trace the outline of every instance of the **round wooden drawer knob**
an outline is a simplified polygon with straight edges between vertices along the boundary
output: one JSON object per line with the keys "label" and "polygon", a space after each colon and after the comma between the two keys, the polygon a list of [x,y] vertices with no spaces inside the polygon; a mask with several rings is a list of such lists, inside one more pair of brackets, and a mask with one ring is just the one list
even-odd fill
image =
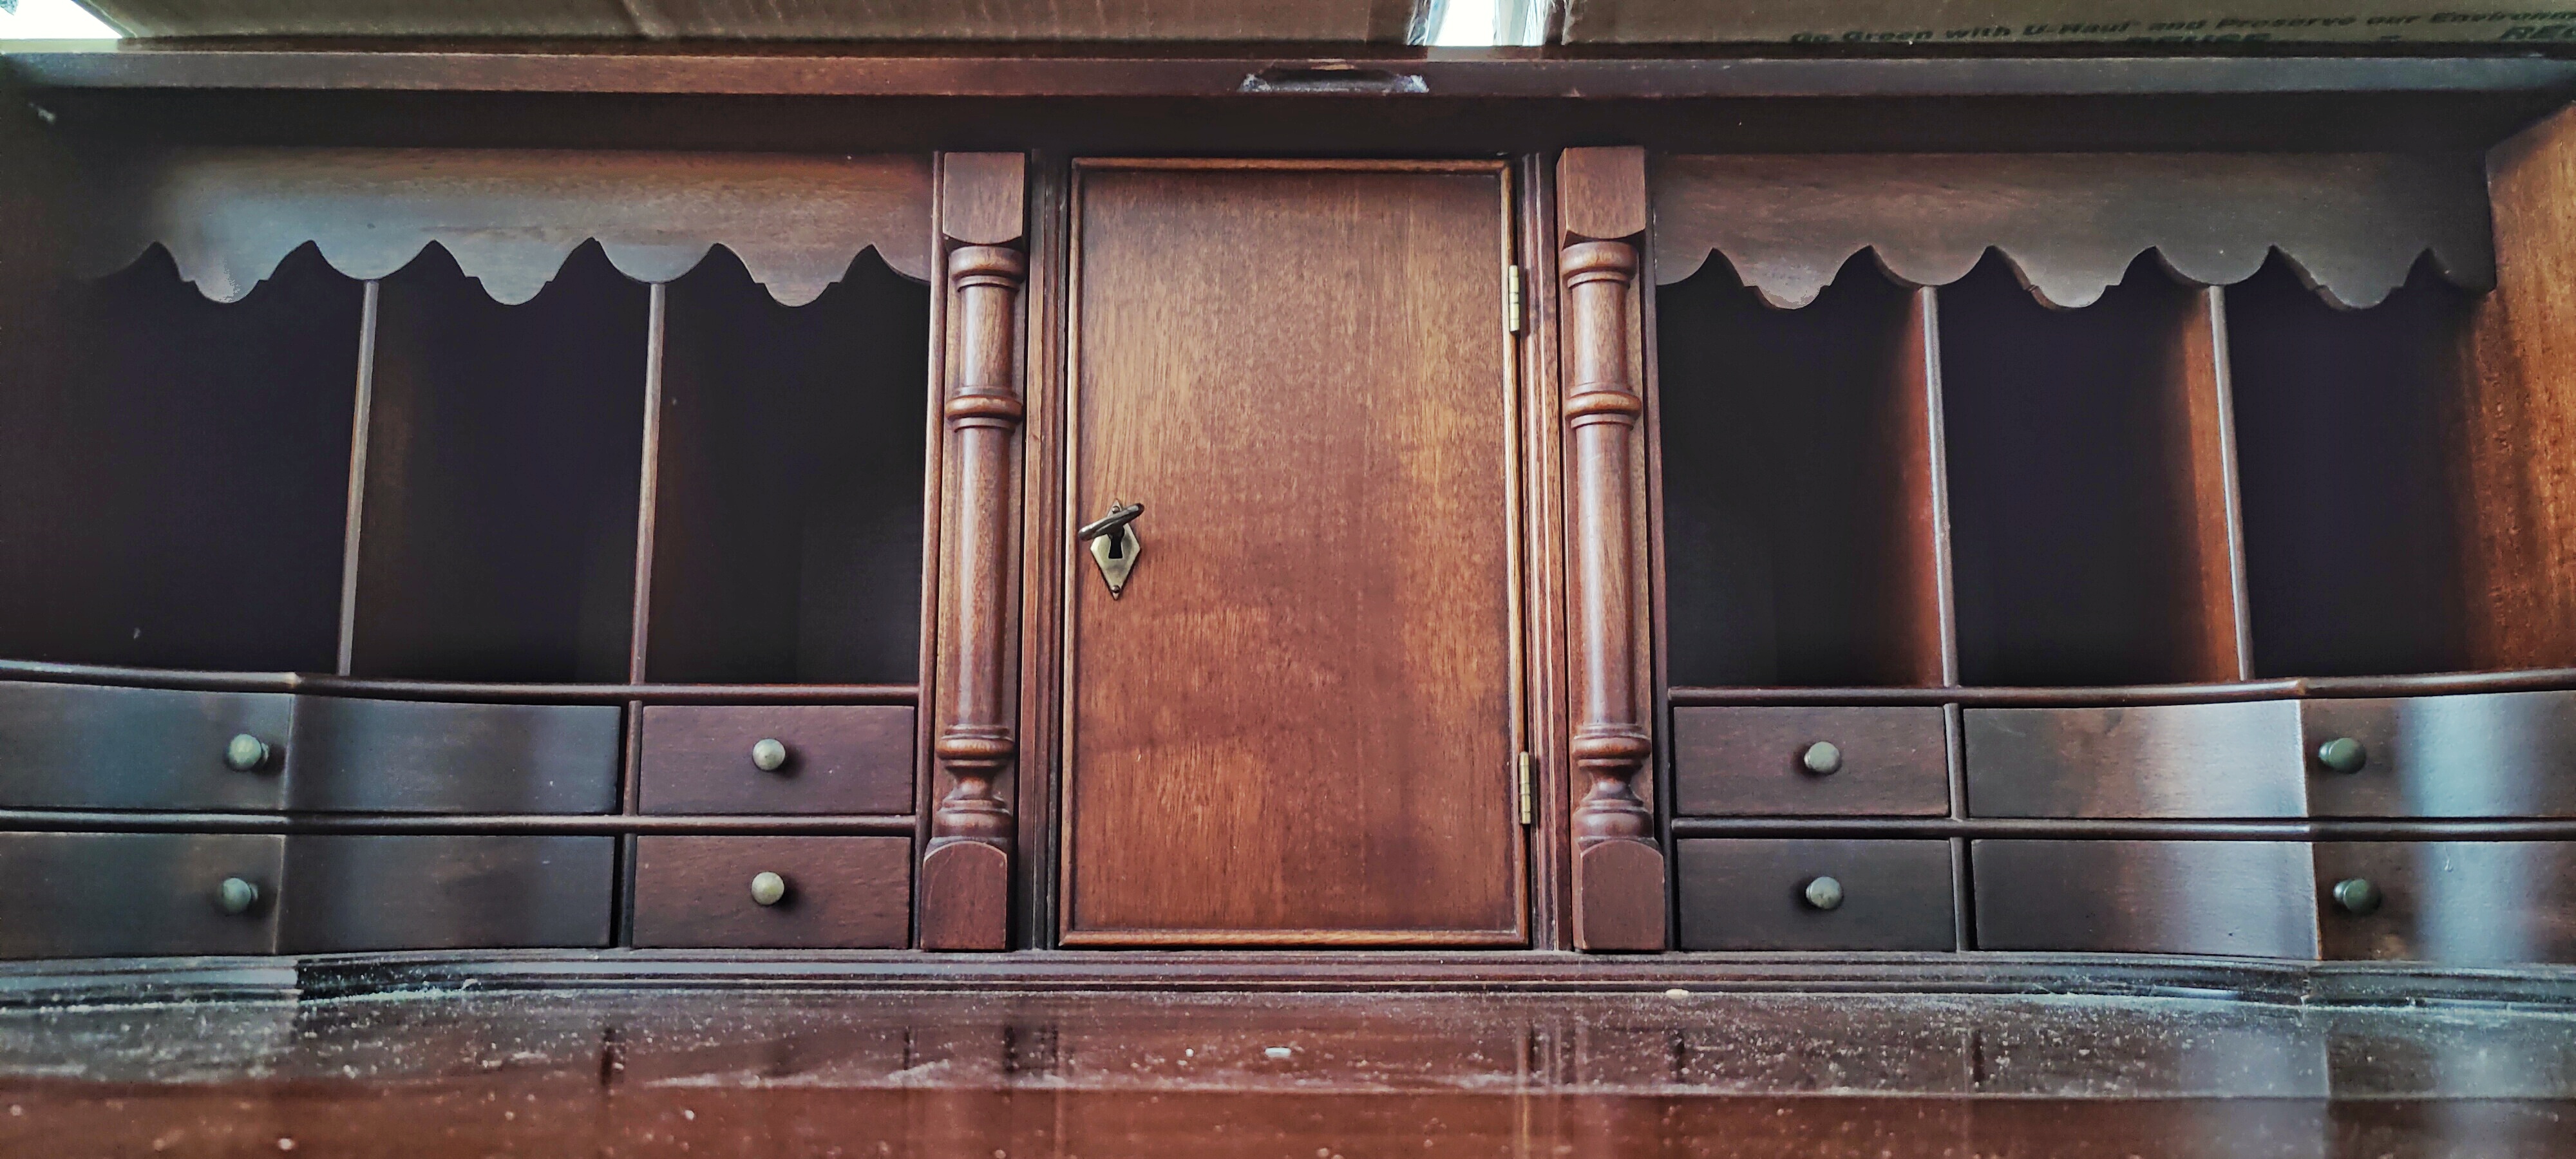
{"label": "round wooden drawer knob", "polygon": [[260,891],[256,885],[240,877],[232,877],[222,880],[216,892],[217,904],[224,913],[234,915],[245,914],[258,903]]}
{"label": "round wooden drawer knob", "polygon": [[2359,772],[2367,764],[2367,752],[2359,741],[2349,737],[2338,737],[2322,743],[2316,751],[2317,761],[2326,768],[2339,773],[2349,774]]}
{"label": "round wooden drawer knob", "polygon": [[777,772],[786,765],[789,754],[783,743],[773,738],[765,738],[755,743],[751,750],[752,761],[757,768],[766,772]]}
{"label": "round wooden drawer knob", "polygon": [[1844,901],[1844,888],[1836,878],[1829,876],[1819,876],[1806,883],[1802,896],[1807,906],[1822,911],[1836,910]]}
{"label": "round wooden drawer knob", "polygon": [[225,748],[224,761],[227,767],[236,771],[248,772],[258,770],[267,764],[271,756],[270,745],[251,734],[243,733],[232,737]]}
{"label": "round wooden drawer knob", "polygon": [[1831,775],[1839,771],[1843,764],[1843,755],[1838,746],[1830,742],[1818,741],[1806,747],[1800,755],[1800,766],[1811,774],[1819,776]]}
{"label": "round wooden drawer knob", "polygon": [[2350,914],[2365,915],[2378,911],[2384,899],[2382,892],[2371,880],[2356,877],[2337,882],[2332,888],[2331,894],[2338,907]]}
{"label": "round wooden drawer knob", "polygon": [[787,885],[783,877],[774,872],[763,871],[755,875],[750,884],[750,894],[755,903],[764,907],[777,905],[787,895]]}

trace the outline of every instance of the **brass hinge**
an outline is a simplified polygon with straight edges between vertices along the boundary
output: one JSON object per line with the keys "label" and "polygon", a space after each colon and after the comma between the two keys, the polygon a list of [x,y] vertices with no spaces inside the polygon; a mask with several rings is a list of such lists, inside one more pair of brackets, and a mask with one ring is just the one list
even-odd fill
{"label": "brass hinge", "polygon": [[1507,268],[1505,283],[1505,319],[1507,333],[1520,334],[1525,327],[1525,278],[1523,266],[1514,265]]}
{"label": "brass hinge", "polygon": [[1520,824],[1528,826],[1535,824],[1536,784],[1537,759],[1529,752],[1519,752],[1516,759],[1518,813]]}

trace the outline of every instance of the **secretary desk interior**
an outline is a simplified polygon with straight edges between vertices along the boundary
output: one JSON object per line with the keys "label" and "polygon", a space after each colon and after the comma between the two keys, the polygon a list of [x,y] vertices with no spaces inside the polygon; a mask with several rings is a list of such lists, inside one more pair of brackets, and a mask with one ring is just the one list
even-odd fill
{"label": "secretary desk interior", "polygon": [[2576,122],[2576,61],[2486,52],[1674,55],[1615,48],[1049,51],[150,42],[9,56],[0,75],[0,956],[49,959],[537,950],[594,963],[674,961],[647,951],[1354,950],[1901,951],[1900,963],[2009,952],[2500,965],[2576,962]]}

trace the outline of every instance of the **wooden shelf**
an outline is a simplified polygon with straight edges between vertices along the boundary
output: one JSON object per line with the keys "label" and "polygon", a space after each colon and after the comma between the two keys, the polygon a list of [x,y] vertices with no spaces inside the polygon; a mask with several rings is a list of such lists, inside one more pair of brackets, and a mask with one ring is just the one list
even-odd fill
{"label": "wooden shelf", "polygon": [[891,271],[871,250],[853,263],[848,276],[807,306],[782,307],[722,250],[670,286],[665,326],[646,678],[662,682],[807,683],[901,683],[915,680],[919,648],[929,291]]}
{"label": "wooden shelf", "polygon": [[1716,256],[1695,277],[1657,290],[1668,649],[1671,680],[1686,684],[1940,684],[1948,681],[1935,495],[1936,455],[1925,311],[1918,294],[1893,284],[1861,254],[1813,304],[1798,310],[1771,309]]}
{"label": "wooden shelf", "polygon": [[648,346],[648,288],[614,271],[596,245],[586,245],[533,301],[515,307],[496,304],[437,246],[382,283],[350,671],[356,675],[478,681],[615,682],[628,676]]}
{"label": "wooden shelf", "polygon": [[336,646],[346,485],[360,342],[363,287],[331,270],[312,247],[299,248],[264,285],[236,304],[218,304],[179,279],[168,252],[156,247],[124,272],[71,289],[71,331],[59,339],[68,371],[52,381],[11,383],[13,415],[0,439],[24,533],[0,538],[1,569],[27,579],[0,610],[0,655],[82,663],[168,667],[328,669]]}
{"label": "wooden shelf", "polygon": [[2117,684],[2240,678],[2229,582],[2221,439],[2208,349],[2206,293],[2176,284],[2145,258],[2093,306],[2055,311],[2036,303],[1999,259],[1991,256],[1970,276],[1939,291],[1960,675],[1967,684]]}
{"label": "wooden shelf", "polygon": [[2258,276],[2225,292],[2241,483],[2254,672],[2265,675],[2376,675],[2456,670],[2477,666],[2468,651],[2463,622],[2473,613],[2461,577],[2459,474],[2448,446],[2459,432],[2456,347],[2468,317],[2469,297],[2421,267],[2406,286],[2377,307],[2354,311],[2334,310],[2305,287],[2294,270],[2276,256]]}

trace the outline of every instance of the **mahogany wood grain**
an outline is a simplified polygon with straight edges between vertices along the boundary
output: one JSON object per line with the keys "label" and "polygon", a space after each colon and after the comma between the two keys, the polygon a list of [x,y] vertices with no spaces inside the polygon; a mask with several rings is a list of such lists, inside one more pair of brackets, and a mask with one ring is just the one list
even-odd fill
{"label": "mahogany wood grain", "polygon": [[[654,706],[642,710],[639,812],[659,814],[904,814],[914,802],[913,751],[915,712],[904,707],[778,706]],[[753,746],[765,739],[778,740],[786,749],[786,763],[772,772],[759,769],[753,759]]]}
{"label": "mahogany wood grain", "polygon": [[1089,519],[1119,500],[1144,503],[1141,558],[1122,600],[1110,599],[1083,544],[1062,542],[1071,586],[1065,943],[1521,944],[1527,939],[1523,855],[1513,793],[1514,686],[1509,473],[1513,392],[1501,297],[1510,244],[1510,185],[1500,164],[1385,165],[1358,162],[1079,168],[1071,511]]}
{"label": "mahogany wood grain", "polygon": [[352,671],[363,676],[499,681],[616,681],[629,670],[650,290],[612,270],[596,244],[579,249],[543,293],[521,307],[495,304],[438,246],[382,283]]}
{"label": "mahogany wood grain", "polygon": [[931,748],[947,786],[932,814],[921,874],[920,945],[931,950],[1000,950],[1008,945],[1009,866],[1016,828],[1003,778],[1016,768],[1018,751],[1013,690],[1020,428],[1025,414],[1021,294],[1028,269],[1024,252],[1000,243],[975,243],[948,232],[943,219],[951,202],[985,205],[964,227],[990,237],[1000,225],[991,205],[1016,204],[1019,197],[1001,189],[970,192],[965,184],[1025,183],[1021,164],[970,160],[954,181],[943,157],[941,207],[948,336],[943,364],[949,380],[942,408],[949,439],[944,485],[952,505],[940,542],[949,554],[942,570],[940,729]]}
{"label": "mahogany wood grain", "polygon": [[[2400,284],[2428,249],[2456,284],[2475,289],[2493,284],[2491,240],[2482,217],[2485,189],[2473,154],[2425,148],[2340,154],[2317,147],[2321,137],[2310,132],[2299,147],[2208,152],[2208,137],[2152,153],[2098,146],[2024,147],[2001,153],[1923,152],[1912,142],[1871,149],[1724,149],[1711,156],[1660,155],[1654,190],[1658,231],[1671,251],[1658,276],[1667,283],[1691,276],[1705,255],[1722,253],[1766,300],[1783,308],[1803,305],[1863,248],[1895,279],[1916,286],[1951,286],[1992,253],[2001,253],[2028,292],[2052,308],[2089,309],[2144,256],[2194,289],[2243,281],[2275,250],[2297,261],[2319,293],[2343,307],[2371,306]],[[1906,126],[1919,142],[1926,125]]]}
{"label": "mahogany wood grain", "polygon": [[[0,896],[0,958],[269,954],[276,952],[284,836],[91,833],[21,833],[0,835],[0,872],[11,884]],[[241,878],[260,891],[256,902],[241,914],[226,913],[218,902],[218,889],[227,878]]]}
{"label": "mahogany wood grain", "polygon": [[2233,403],[2226,288],[2203,287],[2182,311],[2172,336],[2163,398],[2175,502],[2182,504],[2189,569],[2175,591],[2175,622],[2189,626],[2192,670],[2214,680],[2244,680],[2253,676],[2239,485],[2239,454]]}
{"label": "mahogany wood grain", "polygon": [[[351,673],[357,618],[357,596],[362,573],[360,546],[364,524],[364,508],[368,469],[369,432],[373,425],[374,377],[377,338],[381,313],[381,281],[365,281],[361,309],[357,377],[346,472],[335,663],[331,674],[344,677]],[[636,666],[630,664],[630,680]]]}
{"label": "mahogany wood grain", "polygon": [[2466,523],[2455,466],[2474,451],[2457,441],[2471,437],[2453,421],[2460,395],[2455,357],[2472,301],[2426,267],[2385,302],[2364,311],[2339,311],[2318,300],[2288,263],[2275,257],[2256,277],[2227,290],[2228,348],[2235,389],[2256,674],[2286,676],[2349,676],[2448,671],[2472,666],[2467,628],[2486,596],[2464,586],[2461,558],[2479,522]]}
{"label": "mahogany wood grain", "polygon": [[332,953],[374,950],[605,946],[609,942],[616,838],[605,836],[298,835],[288,839],[279,933],[281,953]]}
{"label": "mahogany wood grain", "polygon": [[[1019,562],[1020,644],[1015,680],[1022,765],[1010,786],[1018,826],[1016,850],[1025,852],[1011,863],[1014,888],[1007,908],[1012,944],[1051,949],[1057,944],[1061,867],[1061,773],[1064,727],[1063,670],[1068,573],[1060,553],[1051,551],[1022,551]],[[1061,153],[1050,151],[1030,157],[1024,200],[1031,267],[1026,299],[1028,337],[1025,439],[1030,464],[1022,478],[1021,543],[1052,544],[1067,542],[1076,526],[1064,497],[1068,481],[1062,468],[1071,336],[1069,326],[1071,164]]]}
{"label": "mahogany wood grain", "polygon": [[659,503],[655,525],[646,678],[670,682],[809,683],[911,682],[917,678],[924,466],[921,440],[929,292],[891,271],[872,253],[860,255],[840,281],[808,305],[784,307],[753,281],[730,253],[719,251],[670,285],[660,409]]}
{"label": "mahogany wood grain", "polygon": [[1900,288],[1858,256],[1814,304],[1792,311],[1765,306],[1718,260],[1687,281],[1656,290],[1670,680],[1683,685],[1943,684],[1946,645],[1934,500],[1927,331],[1917,292]]}
{"label": "mahogany wood grain", "polygon": [[[2310,812],[2319,817],[2468,817],[2513,818],[2576,817],[2576,691],[2531,691],[2380,699],[2318,699],[2301,702],[2301,750],[2308,773]],[[2318,756],[2320,747],[2341,737],[2362,745],[2363,765],[2349,774],[2326,767]]]}
{"label": "mahogany wood grain", "polygon": [[1919,391],[1900,406],[1906,428],[1922,430],[1922,453],[1900,453],[1896,484],[1902,492],[1925,497],[1910,519],[1898,525],[1903,573],[1912,584],[1905,606],[1933,611],[1928,618],[1919,617],[1911,624],[1915,672],[1935,674],[1943,686],[1960,684],[1956,588],[1952,541],[1952,504],[1938,294],[1932,287],[1916,288],[1899,350]]}
{"label": "mahogany wood grain", "polygon": [[2251,841],[1979,840],[1972,842],[1977,943],[1979,949],[2193,954],[2305,959],[2318,956],[2318,923],[2308,846],[2304,843]]}
{"label": "mahogany wood grain", "polygon": [[[293,698],[275,693],[202,692],[19,683],[0,684],[0,802],[18,808],[276,811],[286,802],[286,770],[300,746],[290,743]],[[235,771],[225,761],[231,739],[245,733],[271,746],[270,760],[252,771]]]}
{"label": "mahogany wood grain", "polygon": [[[944,201],[944,157],[934,153],[930,159],[931,180],[927,189],[929,221],[925,242],[929,249],[929,336],[925,345],[924,418],[920,432],[923,459],[922,540],[914,754],[915,780],[912,834],[916,856],[926,853],[931,834],[934,800],[944,791],[935,756],[936,738],[946,722],[938,701],[939,692],[949,687],[948,594],[943,582],[948,549],[947,530],[954,501],[948,486],[952,473],[945,406],[950,387],[951,308],[953,296],[946,282],[945,239],[940,223]],[[916,876],[915,927],[917,941],[925,884]],[[632,913],[632,875],[626,876],[628,905],[623,912]]]}
{"label": "mahogany wood grain", "polygon": [[[431,681],[276,672],[228,672],[117,667],[0,659],[0,679],[47,683],[205,691],[292,692],[320,696],[471,703],[616,704],[637,700],[659,704],[915,704],[919,698],[916,685],[756,684],[577,684]],[[2576,672],[2567,683],[2576,687]]]}
{"label": "mahogany wood grain", "polygon": [[[910,934],[911,842],[899,837],[642,837],[636,843],[633,945],[640,947],[799,948],[889,948],[905,946]],[[763,872],[778,873],[787,892],[774,904],[758,905],[751,893],[752,878]]]}
{"label": "mahogany wood grain", "polygon": [[[1583,234],[1578,227],[1617,228],[1645,224],[1641,152],[1568,150],[1560,159],[1559,204],[1563,226],[1557,263],[1562,299],[1562,412],[1569,428],[1566,489],[1573,708],[1569,753],[1574,770],[1588,782],[1571,818],[1576,844],[1573,907],[1576,946],[1586,950],[1661,950],[1666,942],[1664,857],[1653,836],[1653,812],[1634,783],[1655,751],[1639,695],[1637,542],[1642,527],[1630,480],[1639,458],[1634,436],[1645,406],[1633,343],[1640,322],[1635,292],[1641,260],[1635,243]],[[1631,207],[1574,203],[1574,195],[1634,195],[1641,203]]]}
{"label": "mahogany wood grain", "polygon": [[316,243],[334,269],[356,280],[386,280],[435,242],[492,301],[521,305],[537,295],[579,247],[596,242],[610,266],[635,281],[662,285],[687,273],[718,245],[737,257],[782,304],[808,304],[869,248],[913,281],[926,280],[927,159],[919,154],[855,155],[847,148],[797,154],[734,149],[352,148],[305,142],[281,149],[273,135],[249,147],[222,147],[204,139],[161,138],[169,147],[124,148],[94,167],[82,196],[114,206],[82,234],[79,269],[93,276],[122,266],[155,241],[170,246],[181,274],[212,299],[235,301],[268,275],[280,256],[306,242]]}
{"label": "mahogany wood grain", "polygon": [[131,35],[151,37],[405,37],[634,38],[741,41],[1311,41],[1403,45],[1423,20],[1412,0],[1300,0],[1252,7],[1152,0],[1114,0],[1076,5],[1027,0],[968,6],[921,0],[843,0],[782,6],[711,0],[641,0],[612,4],[578,0],[513,0],[507,5],[442,3],[437,0],[372,0],[364,5],[291,0],[246,6],[189,0],[103,0],[98,9]]}
{"label": "mahogany wood grain", "polygon": [[[1007,44],[766,44],[607,46],[595,39],[442,41],[392,44],[325,37],[259,41],[185,40],[32,43],[11,53],[13,70],[29,86],[61,92],[186,89],[209,95],[248,89],[877,97],[1225,98],[1242,96],[1245,75],[1282,66],[1373,65],[1421,78],[1434,95],[1510,100],[1510,114],[1526,122],[1539,99],[1584,99],[1610,114],[1567,140],[1604,140],[1618,124],[1650,146],[1711,151],[1745,143],[1746,116],[1681,137],[1641,132],[1640,102],[1679,107],[1675,121],[1708,120],[1691,98],[1837,98],[1826,107],[1759,109],[1808,127],[1811,149],[2032,148],[2026,133],[2050,125],[2038,144],[2067,152],[2312,146],[2356,150],[2483,148],[2563,103],[2557,94],[2576,74],[2566,61],[2520,54],[2244,54],[1783,53],[1734,58],[1714,69],[1706,52],[1641,49],[1534,55],[1520,47],[1311,46],[1284,60],[1279,47],[1139,42],[1066,51]],[[1886,123],[1889,103],[1953,102],[2018,93],[1961,116]],[[1433,99],[1390,100],[1354,96],[1394,118]],[[1326,95],[1284,101],[1283,115],[1305,119]],[[2230,96],[2236,117],[2213,118],[2209,99]],[[2260,124],[2244,114],[2254,102],[2270,104],[2276,117]],[[1367,130],[1346,122],[1328,126],[1342,140]],[[1794,138],[1759,136],[1759,147],[1779,151]],[[2122,97],[2150,100],[2104,109],[2096,100]]]}
{"label": "mahogany wood grain", "polygon": [[[1566,591],[1568,541],[1564,531],[1565,425],[1562,419],[1560,362],[1562,283],[1524,260],[1525,329],[1517,366],[1524,385],[1519,418],[1522,506],[1520,565],[1527,582],[1522,603],[1526,723],[1520,743],[1533,759],[1536,791],[1531,816],[1532,948],[1558,950],[1572,949],[1573,772],[1570,760],[1571,703]],[[1519,255],[1547,254],[1558,242],[1555,164],[1545,154],[1521,156],[1514,172],[1524,195],[1516,235]],[[1655,471],[1645,469],[1649,503],[1657,502],[1661,484]],[[1648,439],[1649,458],[1659,450],[1658,440]],[[1641,340],[1640,349],[1651,359],[1654,348]],[[1660,532],[1661,520],[1655,519],[1647,530]],[[1647,421],[1654,422],[1655,410],[1650,401]],[[1648,541],[1659,552],[1660,534]]]}
{"label": "mahogany wood grain", "polygon": [[[1793,839],[1787,840],[1683,840],[1675,843],[1675,887],[1679,901],[1678,947],[1685,950],[1956,950],[1948,841]],[[1817,909],[1804,896],[1810,883],[1828,875],[1842,887],[1841,902],[1832,910]]]}
{"label": "mahogany wood grain", "polygon": [[[1770,816],[1870,815],[1947,816],[1951,810],[1948,777],[1948,745],[1943,708],[1929,706],[1885,708],[1729,707],[1673,710],[1674,813],[1693,815]],[[1810,745],[1830,742],[1839,752],[1839,768],[1822,775],[1800,763]]]}
{"label": "mahogany wood grain", "polygon": [[[2323,957],[2335,959],[2383,959],[2485,965],[2576,962],[2576,844],[2561,842],[2401,842],[2319,843],[2314,852]],[[2338,904],[2333,893],[2339,883],[2355,879],[2367,880],[2378,891],[2376,906],[2358,914]]]}
{"label": "mahogany wood grain", "polygon": [[951,153],[942,158],[939,227],[944,236],[964,245],[1005,245],[1021,239],[1025,230],[1026,212],[1027,156],[1019,153]]}
{"label": "mahogany wood grain", "polygon": [[2143,257],[2100,301],[2076,310],[2049,310],[2032,299],[2002,260],[1990,256],[1973,274],[1941,290],[1940,316],[1961,678],[1970,685],[2130,683],[2237,679],[2236,625],[2230,594],[2222,411],[2213,400],[2212,323],[2204,293],[2183,288]]}
{"label": "mahogany wood grain", "polygon": [[1557,168],[1557,199],[1560,228],[1566,234],[1585,239],[1611,240],[1628,238],[1645,232],[1650,224],[1645,149],[1632,147],[1589,147],[1564,150]]}
{"label": "mahogany wood grain", "polygon": [[[916,826],[909,815],[724,814],[652,815],[615,813],[586,814],[272,813],[0,809],[0,831],[65,832],[258,833],[358,835],[585,835],[599,834],[884,836],[910,834]],[[2491,830],[2509,838],[2529,837],[2527,822],[2505,825],[2473,824],[2468,835],[2485,836]],[[2460,826],[2421,823],[2404,826],[2407,836],[2459,836]],[[2576,836],[2576,825],[2559,823],[2550,834]],[[2365,823],[2359,836],[2377,838],[2379,827]]]}
{"label": "mahogany wood grain", "polygon": [[2449,442],[2459,450],[2451,485],[2463,542],[2460,582],[2473,597],[2466,640],[2470,666],[2482,668],[2544,667],[2576,663],[2576,459],[2564,451],[2576,442],[2576,380],[2568,370],[2576,364],[2576,198],[2576,113],[2561,111],[2493,149],[2488,158],[2497,259],[2497,289],[2472,304],[2466,336],[2461,340]]}
{"label": "mahogany wood grain", "polygon": [[1980,708],[1963,711],[1968,812],[1977,817],[2183,817],[2218,818],[2304,817],[2307,779],[2298,753],[2299,705],[2285,700],[2226,704],[2044,709]]}
{"label": "mahogany wood grain", "polygon": [[501,705],[306,697],[296,706],[286,807],[304,812],[551,813],[606,813],[616,811],[621,774],[622,710],[613,705]]}

